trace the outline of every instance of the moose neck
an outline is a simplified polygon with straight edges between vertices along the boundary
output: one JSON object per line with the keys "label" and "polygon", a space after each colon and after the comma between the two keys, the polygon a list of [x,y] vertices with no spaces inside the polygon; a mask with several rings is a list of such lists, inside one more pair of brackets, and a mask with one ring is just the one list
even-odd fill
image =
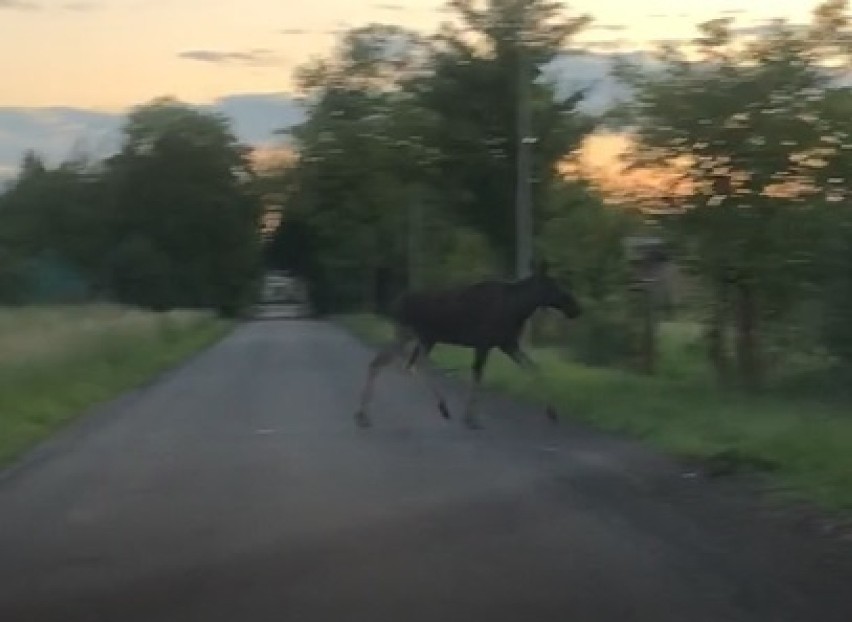
{"label": "moose neck", "polygon": [[525,279],[512,284],[513,292],[510,313],[516,327],[519,332],[526,322],[541,305],[541,302],[537,294],[534,282],[530,279]]}

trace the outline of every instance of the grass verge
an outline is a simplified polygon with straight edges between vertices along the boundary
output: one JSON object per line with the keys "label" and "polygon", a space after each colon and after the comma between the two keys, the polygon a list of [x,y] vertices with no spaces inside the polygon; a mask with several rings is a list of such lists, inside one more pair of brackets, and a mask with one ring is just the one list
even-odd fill
{"label": "grass verge", "polygon": [[[719,472],[749,469],[770,470],[780,486],[777,493],[788,497],[811,500],[830,510],[852,510],[852,417],[844,406],[811,399],[794,399],[770,395],[756,397],[718,391],[703,378],[680,373],[646,377],[615,369],[586,367],[572,362],[559,350],[539,349],[532,354],[541,365],[548,396],[538,395],[528,377],[503,356],[493,354],[486,371],[486,385],[534,401],[552,400],[564,415],[584,421],[604,430],[621,432],[644,440],[678,457],[701,460]],[[339,322],[369,343],[380,343],[390,338],[390,327],[380,319],[366,314],[338,317]],[[466,378],[471,360],[470,351],[440,345],[430,357],[437,366],[446,370],[455,370]]]}
{"label": "grass verge", "polygon": [[229,324],[205,313],[183,311],[158,314],[112,306],[94,305],[75,307],[0,309],[0,468],[86,409],[135,387],[220,338],[228,330]]}

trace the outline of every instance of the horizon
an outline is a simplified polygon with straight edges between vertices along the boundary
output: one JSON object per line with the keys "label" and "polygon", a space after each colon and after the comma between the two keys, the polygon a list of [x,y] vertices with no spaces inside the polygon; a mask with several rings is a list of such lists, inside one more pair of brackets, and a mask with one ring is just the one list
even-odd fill
{"label": "horizon", "polygon": [[[272,131],[294,115],[284,104],[295,95],[291,77],[296,67],[315,57],[332,53],[336,31],[373,22],[392,23],[423,32],[433,32],[448,15],[439,10],[445,0],[413,0],[390,2],[367,0],[315,0],[296,11],[272,0],[246,0],[240,5],[222,0],[96,0],[90,1],[0,0],[0,67],[6,83],[0,97],[0,177],[8,176],[26,149],[33,148],[51,159],[65,157],[82,143],[108,143],[117,117],[158,97],[170,96],[190,105],[213,106],[228,115],[240,139],[262,149],[274,142]],[[805,22],[818,0],[769,0],[744,8],[742,0],[710,0],[690,9],[673,0],[648,0],[640,6],[616,0],[581,0],[566,4],[571,15],[590,13],[595,22],[573,41],[604,62],[566,65],[564,80],[579,76],[584,80],[607,77],[607,57],[617,49],[645,50],[655,41],[692,37],[697,23],[725,14],[736,19],[738,26],[747,27],[776,16]],[[280,112],[275,111],[275,101],[283,103]]]}

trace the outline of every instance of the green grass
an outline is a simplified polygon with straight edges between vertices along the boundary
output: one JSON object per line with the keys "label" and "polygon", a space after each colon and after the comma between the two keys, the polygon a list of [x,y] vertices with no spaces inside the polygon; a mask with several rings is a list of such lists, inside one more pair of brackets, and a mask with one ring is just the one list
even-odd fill
{"label": "green grass", "polygon": [[0,310],[0,467],[10,461],[88,408],[135,387],[221,337],[228,329],[229,324],[204,313],[183,311],[158,314],[104,305],[71,307],[38,307]]}
{"label": "green grass", "polygon": [[[695,329],[675,324],[664,328],[661,347],[660,375],[649,377],[609,368],[592,368],[573,363],[557,349],[540,349],[532,353],[543,369],[547,395],[563,414],[606,430],[624,433],[644,440],[676,456],[727,462],[731,468],[745,468],[755,465],[770,469],[783,494],[813,501],[828,509],[852,510],[852,416],[849,404],[831,404],[815,399],[783,397],[771,394],[758,397],[718,391],[696,361],[700,355],[691,344]],[[543,401],[530,379],[501,354],[491,358],[485,374],[487,385],[517,396]],[[391,329],[378,318],[365,315],[339,317],[341,323],[372,344],[388,340]],[[431,357],[436,366],[467,376],[471,352],[439,345]]]}

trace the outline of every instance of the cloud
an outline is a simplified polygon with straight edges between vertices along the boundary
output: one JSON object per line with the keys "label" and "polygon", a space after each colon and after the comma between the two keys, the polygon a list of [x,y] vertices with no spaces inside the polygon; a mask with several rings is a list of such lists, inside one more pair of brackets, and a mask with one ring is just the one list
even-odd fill
{"label": "cloud", "polygon": [[770,25],[762,25],[743,26],[731,28],[732,34],[748,36],[753,35],[763,35],[769,33],[771,29]]}
{"label": "cloud", "polygon": [[97,10],[101,8],[101,4],[94,2],[86,2],[83,1],[79,2],[70,2],[63,4],[61,8],[67,11],[80,12],[89,12]]}
{"label": "cloud", "polygon": [[611,107],[616,102],[629,96],[629,90],[611,75],[611,70],[615,61],[620,58],[627,58],[632,61],[650,66],[655,62],[644,52],[618,53],[609,53],[579,50],[573,53],[559,56],[543,68],[544,79],[554,82],[556,86],[556,95],[561,98],[569,96],[577,90],[588,88],[585,100],[580,104],[579,109],[590,114],[599,114]]}
{"label": "cloud", "polygon": [[[0,106],[0,179],[14,175],[25,152],[30,149],[42,154],[49,163],[56,164],[71,156],[75,147],[99,158],[115,152],[121,141],[120,129],[124,120],[124,114],[67,107],[29,108]],[[283,139],[274,132],[298,124],[304,117],[304,108],[286,93],[241,93],[220,98],[212,103],[198,106],[201,110],[220,112],[227,116],[236,135],[243,142],[256,146],[280,145]],[[581,88],[592,87],[581,109],[593,113],[603,111],[616,100],[626,96],[626,90],[608,74],[617,54],[579,50],[576,54],[563,55],[545,68],[545,77],[557,83],[557,96],[564,97]],[[194,50],[185,53],[190,59],[205,62],[245,65],[247,59],[256,59],[259,50],[241,53]],[[638,52],[629,56],[641,61],[644,57]]]}
{"label": "cloud", "polygon": [[[44,4],[30,0],[0,0],[0,10],[38,11],[48,8]],[[64,11],[77,12],[88,12],[100,9],[102,5],[98,2],[82,1],[72,1],[50,8],[57,8]]]}
{"label": "cloud", "polygon": [[406,8],[399,4],[387,3],[377,3],[373,4],[373,8],[385,11],[402,11]]}
{"label": "cloud", "polygon": [[676,46],[693,44],[697,37],[670,37],[668,38],[661,38],[649,40],[649,44],[660,46],[667,45],[665,46],[671,45]]}
{"label": "cloud", "polygon": [[30,108],[13,107],[0,107],[0,178],[15,172],[22,156],[27,150],[32,149],[44,155],[49,162],[57,162],[69,157],[76,147],[97,153],[105,150],[112,150],[115,146],[114,141],[120,122],[117,116],[110,113],[65,107]]}
{"label": "cloud", "polygon": [[40,5],[29,0],[0,0],[0,10],[6,9],[9,10],[31,11],[41,9]]}
{"label": "cloud", "polygon": [[241,141],[255,145],[268,143],[274,139],[273,135],[276,130],[293,126],[301,122],[305,116],[301,106],[285,93],[267,93],[263,94],[236,94],[220,98],[203,109],[224,113],[231,120],[233,130]]}
{"label": "cloud", "polygon": [[[14,175],[25,152],[31,148],[44,156],[48,163],[56,164],[68,158],[76,148],[98,158],[114,153],[120,145],[124,114],[65,107],[38,108],[0,107],[0,179]],[[615,59],[624,57],[653,67],[654,61],[644,52],[610,53],[579,50],[574,53],[562,55],[543,68],[544,78],[555,83],[558,98],[567,97],[579,89],[590,87],[587,98],[579,108],[590,113],[601,113],[615,102],[628,96],[628,91],[609,74]],[[240,141],[258,147],[279,146],[284,140],[274,132],[296,125],[304,119],[305,109],[290,94],[281,93],[240,93],[222,97],[208,104],[196,106],[201,110],[223,113],[230,121],[232,129]],[[182,55],[198,62],[243,64],[267,49],[240,53],[193,50]]]}
{"label": "cloud", "polygon": [[759,36],[771,34],[781,28],[790,30],[794,33],[803,33],[810,27],[806,24],[794,23],[773,23],[769,23],[755,24],[748,26],[735,27],[731,29],[732,34],[743,36]]}
{"label": "cloud", "polygon": [[585,29],[588,31],[621,32],[627,29],[627,25],[617,24],[595,24],[593,23]]}
{"label": "cloud", "polygon": [[[103,157],[115,152],[119,147],[121,138],[120,131],[125,118],[123,114],[68,107],[33,108],[0,106],[0,183],[16,174],[23,154],[31,149],[42,155],[49,164],[57,164],[66,159],[77,149],[96,157]],[[202,110],[225,114],[231,122],[231,127],[241,142],[258,146],[280,144],[282,140],[274,135],[274,131],[298,124],[304,117],[301,106],[284,93],[246,93],[223,97],[209,104],[196,106]]]}
{"label": "cloud", "polygon": [[278,67],[284,64],[284,59],[273,51],[268,49],[259,48],[245,51],[192,50],[181,52],[177,55],[184,59],[215,64],[252,66],[253,67]]}
{"label": "cloud", "polygon": [[623,38],[617,38],[615,39],[602,39],[579,41],[572,49],[573,53],[582,53],[591,51],[604,52],[611,52],[637,45],[633,41]]}
{"label": "cloud", "polygon": [[307,33],[308,31],[304,29],[296,28],[288,28],[286,29],[280,29],[278,34],[289,35],[299,35]]}

